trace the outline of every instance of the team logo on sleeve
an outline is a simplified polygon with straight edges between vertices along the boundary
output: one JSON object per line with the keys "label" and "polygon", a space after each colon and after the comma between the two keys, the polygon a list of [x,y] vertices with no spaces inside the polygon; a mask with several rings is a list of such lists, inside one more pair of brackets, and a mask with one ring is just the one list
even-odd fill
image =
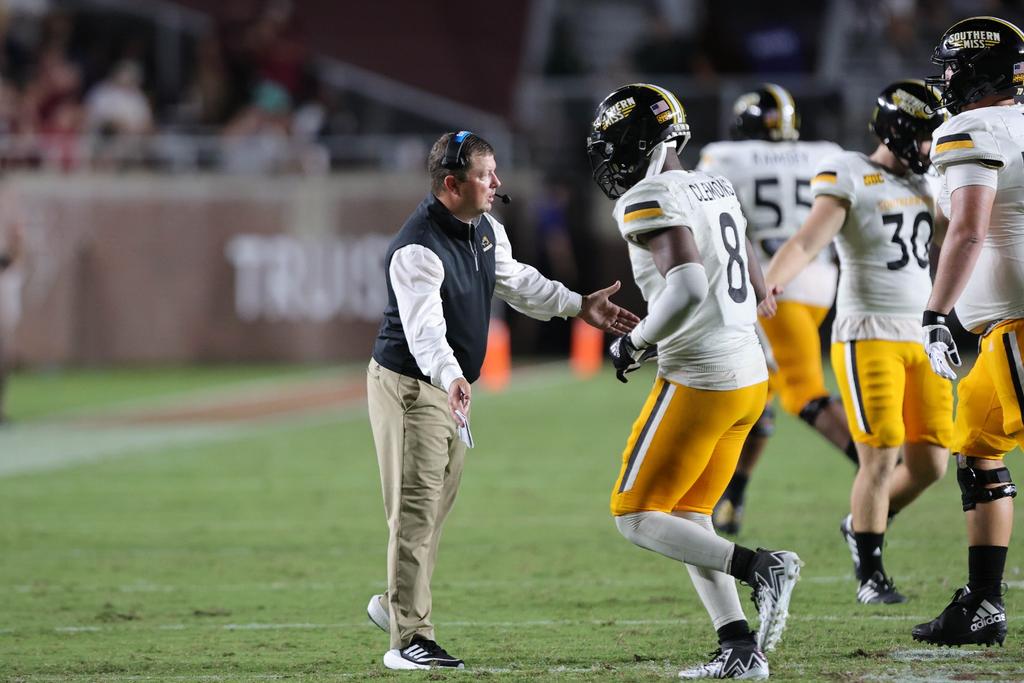
{"label": "team logo on sleeve", "polygon": [[812,178],[812,185],[821,183],[830,184],[837,184],[837,171],[826,170],[820,172]]}
{"label": "team logo on sleeve", "polygon": [[959,149],[973,149],[975,146],[969,134],[954,134],[939,138],[936,142],[935,151],[936,154]]}
{"label": "team logo on sleeve", "polygon": [[875,173],[873,174],[867,174],[863,176],[863,182],[865,186],[869,186],[881,184],[885,181],[881,173]]}
{"label": "team logo on sleeve", "polygon": [[639,202],[625,206],[623,221],[627,223],[636,220],[663,216],[664,213],[658,201],[648,201],[644,202]]}

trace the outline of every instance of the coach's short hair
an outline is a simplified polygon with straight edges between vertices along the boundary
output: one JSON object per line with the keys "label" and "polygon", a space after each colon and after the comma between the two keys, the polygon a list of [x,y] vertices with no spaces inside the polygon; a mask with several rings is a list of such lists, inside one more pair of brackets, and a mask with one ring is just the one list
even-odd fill
{"label": "coach's short hair", "polygon": [[466,180],[466,173],[474,156],[494,156],[493,147],[484,139],[471,133],[462,144],[462,151],[460,157],[466,162],[461,168],[446,168],[442,166],[449,141],[457,133],[451,132],[442,135],[433,145],[427,158],[427,170],[430,177],[431,189],[434,194],[438,194],[444,190],[444,179],[449,175],[453,175],[461,182]]}

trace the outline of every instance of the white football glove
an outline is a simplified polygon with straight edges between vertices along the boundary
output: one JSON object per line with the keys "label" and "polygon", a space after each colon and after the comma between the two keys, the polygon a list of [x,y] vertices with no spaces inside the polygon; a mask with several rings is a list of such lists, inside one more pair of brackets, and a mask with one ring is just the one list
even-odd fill
{"label": "white football glove", "polygon": [[946,315],[938,313],[934,311],[926,310],[923,315],[923,343],[933,371],[938,375],[949,380],[956,380],[957,376],[952,366],[961,367],[961,360],[956,345],[949,328],[946,323]]}

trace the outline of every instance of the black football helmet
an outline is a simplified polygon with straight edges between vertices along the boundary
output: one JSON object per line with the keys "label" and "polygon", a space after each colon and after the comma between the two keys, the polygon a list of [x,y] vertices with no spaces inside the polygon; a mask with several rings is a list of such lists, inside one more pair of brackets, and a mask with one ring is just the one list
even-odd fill
{"label": "black football helmet", "polygon": [[587,150],[595,182],[609,198],[616,199],[644,177],[652,151],[662,142],[676,141],[677,154],[690,139],[690,131],[684,109],[673,93],[659,86],[639,83],[624,86],[612,92],[599,105],[587,141]]}
{"label": "black football helmet", "polygon": [[932,133],[945,119],[940,110],[939,92],[920,80],[902,80],[887,86],[878,96],[869,128],[889,150],[915,173],[922,174],[926,172],[930,164],[929,156],[921,154],[919,143],[930,138]]}
{"label": "black football helmet", "polygon": [[943,74],[927,79],[928,84],[936,87],[942,92],[941,105],[955,116],[964,105],[970,104],[990,95],[999,95],[1024,94],[1024,33],[1012,23],[994,17],[978,16],[959,21],[944,33],[932,56],[932,62],[943,68]]}
{"label": "black football helmet", "polygon": [[745,140],[750,139],[776,141],[799,139],[799,116],[792,95],[784,88],[776,84],[764,83],[758,90],[742,94],[735,102],[733,106],[734,119],[730,128],[730,137],[734,140]]}

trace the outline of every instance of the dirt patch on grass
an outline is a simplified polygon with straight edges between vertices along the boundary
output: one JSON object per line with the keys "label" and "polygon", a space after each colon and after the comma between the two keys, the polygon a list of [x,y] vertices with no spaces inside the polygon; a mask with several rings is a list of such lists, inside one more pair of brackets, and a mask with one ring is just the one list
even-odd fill
{"label": "dirt patch on grass", "polygon": [[364,401],[366,394],[365,378],[337,378],[299,382],[290,381],[279,386],[262,386],[257,389],[245,389],[211,398],[195,400],[183,399],[181,403],[140,410],[124,410],[109,414],[82,418],[75,421],[77,425],[99,427],[186,424],[227,423],[286,417],[327,410],[348,408]]}

